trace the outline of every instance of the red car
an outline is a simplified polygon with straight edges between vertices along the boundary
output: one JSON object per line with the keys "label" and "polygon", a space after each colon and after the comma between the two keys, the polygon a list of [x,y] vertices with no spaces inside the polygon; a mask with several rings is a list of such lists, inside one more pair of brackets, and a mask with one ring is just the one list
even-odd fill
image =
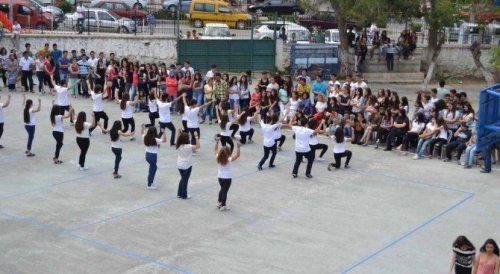
{"label": "red car", "polygon": [[141,21],[146,19],[147,14],[145,11],[138,9],[133,8],[127,5],[125,2],[117,0],[102,0],[104,1],[100,1],[91,7],[97,8],[101,8],[106,9],[115,13],[122,17],[131,19]]}

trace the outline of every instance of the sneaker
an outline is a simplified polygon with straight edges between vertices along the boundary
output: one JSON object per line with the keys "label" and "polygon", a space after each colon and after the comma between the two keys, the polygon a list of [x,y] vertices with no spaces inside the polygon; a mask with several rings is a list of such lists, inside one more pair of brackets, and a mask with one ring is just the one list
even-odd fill
{"label": "sneaker", "polygon": [[148,185],[147,190],[157,190],[158,189],[157,186],[153,185],[149,186]]}
{"label": "sneaker", "polygon": [[421,158],[417,155],[416,154],[413,158],[413,160],[417,160]]}
{"label": "sneaker", "polygon": [[320,157],[316,160],[320,161],[324,161],[325,159],[321,157]]}
{"label": "sneaker", "polygon": [[[248,141],[249,144],[254,143],[254,141],[250,139]],[[280,149],[280,148],[279,147],[279,149]]]}
{"label": "sneaker", "polygon": [[212,125],[212,121],[209,121],[209,125]]}
{"label": "sneaker", "polygon": [[87,167],[79,167],[80,172],[81,171],[84,171],[90,169]]}
{"label": "sneaker", "polygon": [[70,126],[74,126],[74,122],[70,122]]}
{"label": "sneaker", "polygon": [[310,174],[306,174],[305,176],[310,179],[314,177]]}
{"label": "sneaker", "polygon": [[257,169],[260,171],[263,169],[261,165],[259,165],[261,164],[257,165]]}
{"label": "sneaker", "polygon": [[118,174],[114,174],[113,177],[115,179],[120,179],[122,176]]}
{"label": "sneaker", "polygon": [[472,165],[470,165],[466,164],[465,166],[464,164],[464,169],[468,169],[472,167]]}
{"label": "sneaker", "polygon": [[327,168],[328,171],[332,171],[335,166],[333,163],[330,163]]}
{"label": "sneaker", "polygon": [[0,145],[0,149],[3,149],[5,147],[2,145]]}
{"label": "sneaker", "polygon": [[299,176],[296,174],[292,174],[292,175],[293,178],[297,178]]}
{"label": "sneaker", "polygon": [[349,165],[345,164],[344,167],[346,169],[350,168]]}
{"label": "sneaker", "polygon": [[277,150],[279,151],[283,151],[282,150],[281,146],[278,146]]}
{"label": "sneaker", "polygon": [[192,198],[191,197],[190,195],[189,195],[187,195],[186,198],[183,198],[187,200]]}
{"label": "sneaker", "polygon": [[269,165],[269,168],[273,168],[277,167],[273,164]]}
{"label": "sneaker", "polygon": [[231,210],[226,206],[221,206],[219,210],[222,211],[220,212]]}
{"label": "sneaker", "polygon": [[393,149],[389,148],[385,148],[384,151],[391,151]]}

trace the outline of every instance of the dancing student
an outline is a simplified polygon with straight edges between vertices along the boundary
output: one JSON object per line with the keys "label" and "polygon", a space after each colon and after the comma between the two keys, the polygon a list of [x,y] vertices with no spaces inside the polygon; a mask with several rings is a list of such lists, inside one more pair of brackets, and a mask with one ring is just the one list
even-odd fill
{"label": "dancing student", "polygon": [[[0,103],[0,140],[3,134],[4,128],[4,119],[3,108],[7,108],[10,104],[11,99],[11,95],[8,95],[7,99],[5,103]],[[0,145],[0,149],[4,148],[4,146]]]}
{"label": "dancing student", "polygon": [[75,123],[76,137],[76,141],[80,149],[79,162],[79,170],[81,171],[88,170],[88,168],[85,164],[86,155],[88,151],[90,144],[90,129],[96,127],[96,119],[94,113],[93,116],[92,123],[88,123],[86,120],[86,112],[82,111],[78,113],[77,119]]}
{"label": "dancing student", "polygon": [[200,132],[198,115],[200,110],[210,105],[211,103],[212,102],[208,102],[200,106],[197,106],[197,100],[193,98],[194,99],[190,99],[189,104],[186,99],[186,94],[183,94],[182,99],[183,97],[184,111],[187,121],[186,123],[187,129],[191,136],[191,145],[195,145],[196,143],[195,133],[196,131],[198,137],[202,136],[201,135]]}
{"label": "dancing student", "polygon": [[344,135],[343,124],[335,130],[334,136],[331,136],[333,143],[333,151],[335,162],[329,164],[327,169],[331,172],[335,166],[335,169],[339,169],[341,165],[341,159],[346,156],[346,161],[344,166],[346,169],[349,168],[349,163],[352,156],[352,152],[346,149],[346,143],[351,141],[350,138],[346,138]]}
{"label": "dancing student", "polygon": [[104,110],[103,101],[103,99],[107,98],[107,94],[103,94],[102,91],[103,91],[103,87],[99,84],[95,84],[94,86],[94,90],[90,89],[91,95],[91,97],[93,101],[93,114],[95,118],[95,124],[92,128],[91,127],[89,132],[92,133],[96,126],[99,122],[101,118],[104,120],[103,131],[104,129],[103,134],[108,128],[108,124],[109,118]]}
{"label": "dancing student", "polygon": [[71,125],[73,125],[73,118],[72,111],[70,111],[71,108],[68,95],[68,90],[70,90],[80,82],[80,80],[78,80],[72,85],[67,86],[65,81],[63,80],[59,81],[59,85],[56,84],[54,80],[53,75],[51,75],[50,80],[51,84],[54,88],[56,92],[57,96],[57,105],[58,105],[61,112],[60,114],[64,116],[65,112],[69,112],[71,115],[69,116]]}
{"label": "dancing student", "polygon": [[64,119],[69,118],[73,116],[73,110],[71,106],[69,108],[69,112],[63,116],[62,114],[60,105],[55,105],[53,100],[52,111],[51,109],[50,118],[53,129],[52,135],[56,141],[56,147],[55,154],[53,158],[54,164],[59,164],[64,163],[59,160],[60,152],[63,145],[64,134],[64,130],[62,124]]}
{"label": "dancing student", "polygon": [[232,162],[236,161],[240,156],[240,149],[241,143],[237,141],[237,148],[236,152],[232,156],[231,150],[227,146],[223,146],[219,151],[218,145],[221,138],[217,137],[214,150],[215,150],[215,156],[218,166],[218,180],[221,187],[219,194],[217,208],[221,211],[225,211],[230,209],[226,205],[228,191],[231,185],[233,176],[232,171]]}
{"label": "dancing student", "polygon": [[131,135],[130,141],[134,141],[137,139],[134,137],[135,129],[135,121],[133,117],[133,107],[139,102],[137,97],[135,101],[131,101],[128,93],[124,93],[121,100],[117,98],[119,98],[119,93],[118,89],[115,93],[115,100],[119,103],[121,111],[121,116],[124,127],[124,132],[128,132],[130,125]]}
{"label": "dancing student", "polygon": [[[281,123],[281,120],[275,123],[273,117],[277,115],[271,114],[266,117],[266,123],[259,118],[259,123],[262,129],[263,137],[263,144],[264,154],[257,166],[258,170],[262,170],[263,165],[269,157],[269,153],[272,152],[269,164],[269,168],[275,168],[274,162],[277,152],[277,144],[274,137],[274,133]],[[258,117],[260,115],[255,115]]]}
{"label": "dancing student", "polygon": [[236,106],[234,109],[231,109],[229,102],[221,102],[220,104],[220,108],[221,114],[227,114],[230,124],[231,122],[230,130],[232,131],[231,136],[231,138],[234,138],[239,128],[239,125],[234,121],[237,120],[237,115],[238,111]]}
{"label": "dancing student", "polygon": [[23,96],[23,107],[24,105],[23,117],[25,125],[25,128],[28,134],[27,151],[26,149],[25,153],[27,157],[31,157],[35,156],[35,154],[31,152],[33,140],[34,140],[36,120],[35,117],[35,113],[40,111],[41,107],[41,100],[39,97],[38,102],[38,107],[36,108],[33,107],[33,102],[30,98],[26,100],[26,97],[24,93]]}
{"label": "dancing student", "polygon": [[247,137],[248,139],[248,143],[253,143],[252,137],[253,139],[254,130],[251,126],[251,122],[253,118],[249,115],[249,111],[245,108],[241,114],[238,120],[238,122],[240,126],[240,140],[241,144],[246,144],[247,142]]}
{"label": "dancing student", "polygon": [[[179,171],[181,178],[179,182],[177,197],[183,199],[189,199],[192,197],[187,193],[188,182],[191,174],[192,168],[192,159],[193,151],[200,149],[200,144],[199,137],[196,131],[194,133],[194,137],[196,141],[195,145],[190,144],[189,138],[189,134],[179,130],[176,146],[178,152],[177,163],[177,167]],[[196,100],[197,99],[191,99]]]}
{"label": "dancing student", "polygon": [[476,250],[474,246],[466,237],[461,235],[457,237],[452,246],[453,255],[451,260],[450,265],[449,273],[452,273],[455,269],[454,274],[472,274],[473,267],[476,263],[475,257],[476,253]]}
{"label": "dancing student", "polygon": [[157,138],[158,132],[156,127],[150,127],[147,129],[147,133],[144,134],[145,128],[145,124],[141,124],[141,135],[143,136],[144,144],[146,147],[145,158],[149,165],[147,188],[149,190],[156,190],[157,186],[153,184],[154,179],[157,169],[157,156],[160,143],[166,143],[166,136],[162,129],[162,138]]}
{"label": "dancing student", "polygon": [[[302,161],[304,157],[307,159],[306,173],[305,174],[307,178],[312,178],[311,172],[314,158],[312,151],[309,145],[309,140],[310,136],[319,132],[319,128],[313,129],[315,124],[309,122],[307,118],[304,117],[300,119],[300,126],[292,126],[295,119],[291,120],[289,124],[286,127],[291,127],[295,135],[295,151],[296,157],[292,173],[292,177],[297,179],[298,175],[298,170]],[[283,124],[283,129],[286,126]]]}
{"label": "dancing student", "polygon": [[158,106],[156,98],[159,97],[155,94],[157,93],[149,93],[148,104],[149,113],[148,115],[150,122],[150,123],[145,126],[147,127],[151,127],[151,126],[155,127],[155,121],[158,117],[159,118]]}
{"label": "dancing student", "polygon": [[[187,114],[185,110],[187,105],[184,102],[184,100],[181,100],[180,103],[179,113],[181,114],[181,121],[183,129],[183,132],[188,132],[187,121]],[[184,95],[187,93],[182,93],[182,94],[178,96],[178,98],[182,98],[188,95]]]}
{"label": "dancing student", "polygon": [[311,123],[312,128],[314,128],[319,129],[318,133],[311,135],[309,139],[309,145],[311,149],[313,154],[313,158],[315,158],[316,149],[317,150],[321,150],[318,160],[318,161],[322,161],[326,160],[323,157],[325,153],[326,153],[328,149],[328,145],[320,143],[317,135],[320,134],[324,133],[325,129],[325,120],[321,120],[321,121],[318,126],[318,124],[317,120],[313,119],[312,118],[309,122]]}
{"label": "dancing student", "polygon": [[220,106],[216,106],[216,112],[217,118],[221,131],[221,133],[216,135],[216,138],[219,138],[222,146],[226,146],[227,143],[230,147],[230,151],[232,154],[234,147],[234,143],[231,136],[231,130],[233,123],[239,120],[240,116],[238,116],[238,118],[232,122],[229,121],[229,118],[227,114],[221,114]]}
{"label": "dancing student", "polygon": [[[277,122],[278,126],[274,131],[273,136],[277,145],[277,150],[280,151],[282,150],[282,147],[286,139],[286,137],[281,131],[282,122],[278,122],[280,118],[276,115],[273,115],[273,119],[272,123],[275,124],[276,124]],[[285,110],[284,115],[280,116],[283,117],[283,122],[288,116],[286,113],[287,110]]]}
{"label": "dancing student", "polygon": [[[122,176],[118,174],[119,166],[120,163],[122,158],[122,144],[119,136],[128,137],[132,134],[131,133],[122,131],[122,122],[118,120],[116,120],[110,129],[106,130],[102,129],[104,130],[102,131],[110,134],[111,144],[111,149],[114,155],[115,155],[115,159],[114,170],[112,174],[114,179],[118,179]],[[98,126],[100,126],[99,123]]]}
{"label": "dancing student", "polygon": [[173,105],[180,99],[181,99],[181,96],[180,96],[176,98],[172,101],[171,102],[167,102],[168,96],[169,98],[168,94],[165,93],[161,95],[161,100],[158,98],[156,98],[156,102],[158,107],[159,119],[160,131],[164,131],[165,127],[169,129],[171,133],[170,141],[170,145],[173,146],[175,145],[175,130],[176,130],[174,125],[171,121],[171,114],[170,110]]}

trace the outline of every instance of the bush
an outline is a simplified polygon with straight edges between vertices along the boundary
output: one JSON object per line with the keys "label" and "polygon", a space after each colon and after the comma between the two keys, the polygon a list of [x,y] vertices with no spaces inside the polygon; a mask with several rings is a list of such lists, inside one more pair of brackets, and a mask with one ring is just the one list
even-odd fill
{"label": "bush", "polygon": [[73,8],[73,6],[67,1],[63,1],[57,6],[65,13],[71,13]]}
{"label": "bush", "polygon": [[419,23],[410,23],[410,25],[409,25],[411,30],[414,32],[421,32],[422,28],[422,25]]}

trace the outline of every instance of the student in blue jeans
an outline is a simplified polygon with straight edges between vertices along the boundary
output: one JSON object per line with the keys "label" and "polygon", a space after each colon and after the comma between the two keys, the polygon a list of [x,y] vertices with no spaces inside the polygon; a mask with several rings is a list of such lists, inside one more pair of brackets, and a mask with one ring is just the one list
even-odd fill
{"label": "student in blue jeans", "polygon": [[153,184],[154,179],[157,169],[157,156],[160,143],[166,143],[166,136],[162,128],[162,132],[161,139],[155,137],[158,135],[156,127],[149,127],[145,135],[144,133],[145,129],[145,124],[143,123],[141,127],[141,133],[143,136],[144,144],[146,148],[145,158],[149,165],[148,179],[147,190],[156,190],[157,186]]}
{"label": "student in blue jeans", "polygon": [[42,99],[38,98],[38,104],[37,108],[34,108],[33,103],[34,102],[30,99],[26,100],[26,96],[27,95],[23,94],[23,104],[24,108],[23,115],[23,119],[25,123],[25,128],[28,134],[27,151],[26,149],[25,153],[27,157],[32,157],[36,155],[31,152],[31,150],[33,141],[35,133],[35,126],[36,124],[35,113],[40,111],[41,107],[41,100]]}

